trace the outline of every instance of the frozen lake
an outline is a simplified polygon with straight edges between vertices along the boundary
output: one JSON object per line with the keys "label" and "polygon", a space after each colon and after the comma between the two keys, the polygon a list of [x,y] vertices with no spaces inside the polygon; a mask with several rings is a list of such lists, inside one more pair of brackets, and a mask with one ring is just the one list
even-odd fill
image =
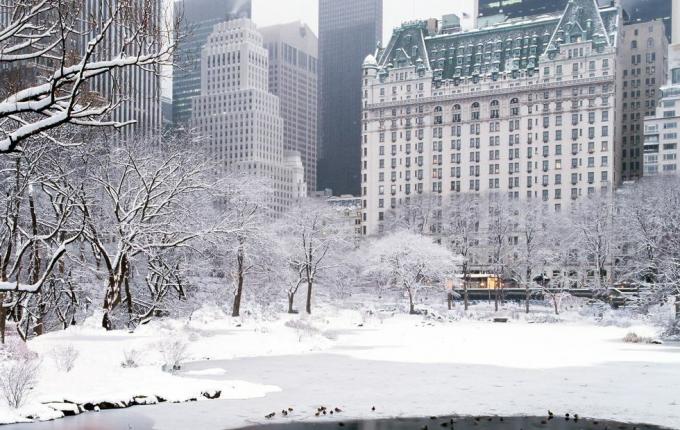
{"label": "frozen lake", "polygon": [[[221,430],[268,424],[278,425],[271,430],[320,430],[340,427],[338,422],[323,428],[316,424],[346,419],[346,429],[401,429],[393,422],[348,424],[353,419],[374,420],[402,416],[405,410],[416,411],[409,416],[450,415],[460,413],[483,416],[495,415],[508,416],[525,413],[541,417],[550,409],[561,417],[566,413],[591,416],[589,409],[574,410],[574,405],[587,405],[592,411],[609,410],[607,418],[626,422],[636,417],[645,417],[662,404],[667,423],[680,423],[680,375],[675,364],[632,362],[619,362],[572,368],[527,369],[450,363],[406,363],[391,361],[367,360],[328,353],[297,356],[258,357],[191,363],[186,366],[186,371],[207,373],[205,378],[219,378],[217,369],[224,369],[224,379],[241,378],[252,382],[278,385],[282,390],[259,398],[239,400],[219,400],[137,407],[122,410],[94,413],[43,423],[5,426],[9,430],[182,430],[186,429]],[[518,419],[505,422],[502,428],[515,429],[545,428],[556,429],[598,428],[581,421],[579,427],[561,418],[553,423],[556,427],[541,427],[539,417],[525,421]],[[343,413],[317,418],[314,412],[321,404],[330,408],[341,407]],[[500,422],[470,423],[477,429],[497,429]],[[645,375],[651,383],[645,383],[639,378],[627,379],[632,373]],[[279,411],[291,407],[295,410],[283,419]],[[442,423],[433,420],[429,430],[439,429]],[[276,410],[277,414],[273,420],[265,420],[265,415]],[[292,421],[303,423],[288,427],[277,427]],[[409,423],[409,430],[422,429]]]}

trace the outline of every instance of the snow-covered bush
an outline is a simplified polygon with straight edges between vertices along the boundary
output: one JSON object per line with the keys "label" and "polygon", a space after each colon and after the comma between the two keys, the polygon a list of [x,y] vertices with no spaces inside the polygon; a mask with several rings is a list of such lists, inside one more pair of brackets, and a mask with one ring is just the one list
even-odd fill
{"label": "snow-covered bush", "polygon": [[310,322],[302,319],[292,319],[284,323],[285,326],[294,329],[297,333],[300,341],[305,337],[312,337],[320,334],[321,332],[318,328],[314,327]]}
{"label": "snow-covered bush", "polygon": [[134,349],[128,349],[123,351],[123,360],[121,363],[121,367],[126,368],[134,368],[138,367],[140,355],[141,355],[139,351]]}
{"label": "snow-covered bush", "polygon": [[57,346],[52,350],[51,355],[53,359],[58,370],[68,373],[72,370],[79,355],[79,352],[71,345],[66,345],[64,346]]}
{"label": "snow-covered bush", "polygon": [[648,337],[641,336],[634,332],[629,332],[624,336],[623,341],[623,342],[628,343],[632,343],[639,344],[644,343],[648,344],[657,342],[653,339]]}
{"label": "snow-covered bush", "polygon": [[31,390],[33,389],[37,382],[37,376],[39,365],[38,359],[33,358],[24,358],[7,362],[0,366],[0,392],[10,407],[16,409],[22,406]]}
{"label": "snow-covered bush", "polygon": [[178,339],[168,338],[161,342],[160,347],[160,351],[162,355],[163,363],[163,370],[165,371],[172,372],[180,370],[183,362],[187,360],[188,356],[188,343],[183,339]]}

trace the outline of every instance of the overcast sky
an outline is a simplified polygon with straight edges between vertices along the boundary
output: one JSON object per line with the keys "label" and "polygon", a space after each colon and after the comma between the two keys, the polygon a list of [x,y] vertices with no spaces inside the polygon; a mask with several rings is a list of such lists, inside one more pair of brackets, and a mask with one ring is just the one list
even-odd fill
{"label": "overcast sky", "polygon": [[[405,21],[432,17],[439,18],[444,14],[465,12],[471,15],[474,0],[383,0],[384,18],[383,24],[384,30],[384,42],[388,40],[393,28]],[[307,23],[318,36],[318,0],[253,0],[253,20],[259,26],[265,26],[299,20]],[[467,26],[464,21],[463,26]]]}

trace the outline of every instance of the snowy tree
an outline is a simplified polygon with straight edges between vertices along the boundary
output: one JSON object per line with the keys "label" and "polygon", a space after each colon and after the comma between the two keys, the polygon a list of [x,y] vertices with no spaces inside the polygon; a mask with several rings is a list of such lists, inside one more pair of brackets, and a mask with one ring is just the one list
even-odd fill
{"label": "snowy tree", "polygon": [[[62,167],[67,161],[63,156],[50,150],[50,145],[36,143],[20,154],[8,154],[0,160],[0,182],[5,192],[0,202],[0,291],[0,340],[4,340],[4,332],[8,309],[13,309],[12,316],[16,319],[25,319],[27,325],[32,321],[26,310],[28,301],[38,301],[38,313],[33,316],[37,333],[42,333],[42,319],[47,310],[44,304],[49,294],[44,289],[52,283],[55,270],[61,270],[60,262],[70,245],[80,238],[82,229],[82,216],[77,203],[80,191],[71,184],[73,180]],[[28,333],[27,328],[22,334],[24,338]]]}
{"label": "snowy tree", "polygon": [[614,263],[614,258],[618,244],[614,221],[615,211],[613,198],[607,194],[603,193],[590,196],[579,201],[572,210],[571,217],[571,226],[574,232],[574,244],[580,252],[572,263],[577,263],[583,268],[586,274],[586,282],[593,288],[600,291],[605,290],[613,283],[613,271]]}
{"label": "snowy tree", "polygon": [[518,206],[515,218],[517,230],[515,232],[518,236],[518,243],[513,246],[514,256],[509,263],[509,270],[514,280],[525,289],[525,312],[529,314],[530,308],[531,291],[535,286],[534,278],[543,274],[537,273],[535,269],[542,269],[541,264],[545,262],[545,255],[548,244],[548,221],[554,214],[546,204],[536,199],[528,199]]}
{"label": "snowy tree", "polygon": [[498,311],[500,302],[502,299],[503,280],[507,273],[511,261],[513,248],[514,238],[513,234],[517,232],[516,209],[512,203],[505,195],[499,194],[492,194],[488,196],[488,213],[486,219],[486,244],[488,248],[491,271],[497,279],[497,284],[494,290],[494,302],[495,310]]}
{"label": "snowy tree", "polygon": [[431,238],[408,231],[399,231],[387,235],[369,244],[365,259],[364,274],[368,279],[379,280],[377,281],[388,279],[391,284],[398,288],[403,289],[409,300],[409,313],[416,314],[415,299],[420,290],[435,283],[443,284],[447,279],[451,279],[455,274],[455,266],[460,263],[455,260],[453,253],[446,248],[433,242]]}
{"label": "snowy tree", "polygon": [[261,268],[261,254],[271,240],[267,229],[263,228],[271,214],[266,203],[273,192],[263,182],[252,176],[238,175],[230,178],[222,185],[224,189],[220,204],[225,210],[224,214],[229,232],[218,241],[222,257],[218,260],[224,263],[232,281],[233,291],[232,316],[236,317],[240,315],[241,306],[244,288],[248,276]]}
{"label": "snowy tree", "polygon": [[458,259],[460,263],[460,272],[462,277],[464,309],[468,311],[469,303],[468,287],[470,282],[470,270],[476,259],[476,253],[479,247],[480,199],[478,195],[472,194],[455,194],[443,205],[442,228],[442,243],[446,245]]}
{"label": "snowy tree", "polygon": [[421,234],[435,233],[439,231],[440,227],[442,204],[441,196],[437,194],[426,194],[417,194],[406,198],[404,202],[387,212],[385,218],[385,231],[397,231],[406,230]]}
{"label": "snowy tree", "polygon": [[[55,0],[14,0],[0,5],[0,66],[28,70],[35,67],[35,62],[49,58],[53,66],[42,82],[30,81],[0,101],[0,153],[22,151],[31,138],[39,136],[56,145],[69,146],[74,142],[61,140],[49,133],[66,124],[113,128],[119,128],[135,123],[134,118],[112,119],[111,114],[118,109],[131,89],[120,87],[119,79],[134,69],[144,73],[160,73],[160,67],[171,63],[176,37],[171,30],[176,26],[158,19],[163,13],[158,2],[141,2],[122,0],[101,0],[94,11],[86,11],[86,2],[66,2]],[[96,80],[112,90],[108,94],[96,93],[91,90]]]}
{"label": "snowy tree", "polygon": [[[648,301],[645,305],[656,304],[666,301],[670,297],[675,297],[676,309],[676,320],[680,322],[680,274],[678,270],[680,259],[680,217],[677,213],[677,208],[680,203],[680,179],[674,176],[665,176],[656,178],[647,178],[632,185],[624,187],[618,194],[620,212],[617,217],[616,232],[623,243],[622,260],[623,278],[645,288]],[[680,331],[680,324],[675,330]]]}
{"label": "snowy tree", "polygon": [[135,301],[130,283],[133,266],[138,260],[144,264],[166,262],[157,267],[149,266],[150,271],[167,270],[175,266],[176,261],[168,266],[164,251],[191,246],[191,242],[223,227],[224,218],[217,216],[205,220],[206,210],[214,201],[212,191],[215,187],[210,175],[210,166],[199,158],[190,156],[183,145],[169,144],[163,147],[155,147],[147,141],[143,140],[100,152],[94,152],[83,162],[90,165],[87,171],[93,187],[89,198],[82,200],[82,207],[86,220],[85,237],[92,247],[96,268],[103,270],[106,285],[103,306],[104,310],[103,327],[110,329],[114,326],[113,313],[124,300],[130,324],[138,313],[134,310],[140,306],[144,314],[149,311],[148,304]]}
{"label": "snowy tree", "polygon": [[290,284],[296,286],[288,290],[294,294],[301,284],[307,287],[305,311],[311,313],[313,290],[315,284],[320,273],[338,264],[337,259],[342,253],[352,249],[353,244],[354,226],[343,216],[341,211],[321,201],[308,199],[302,201],[292,208],[285,214],[281,224],[280,240],[290,241],[291,246],[288,250],[291,270],[299,276],[298,280]]}

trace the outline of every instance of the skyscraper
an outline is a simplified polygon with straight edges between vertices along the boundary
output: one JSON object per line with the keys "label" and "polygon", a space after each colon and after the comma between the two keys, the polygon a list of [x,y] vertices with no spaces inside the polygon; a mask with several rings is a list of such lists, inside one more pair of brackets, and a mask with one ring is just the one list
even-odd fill
{"label": "skyscraper", "polygon": [[645,117],[654,116],[658,100],[661,96],[660,87],[666,83],[667,75],[667,67],[666,60],[668,49],[668,42],[665,36],[664,24],[662,20],[641,22],[632,22],[623,26],[622,38],[620,42],[620,48],[623,52],[619,66],[623,70],[622,77],[623,100],[622,107],[622,174],[624,180],[631,180],[641,177],[643,172],[644,130]]}
{"label": "skyscraper", "polygon": [[215,25],[202,50],[201,65],[200,96],[193,98],[192,124],[206,140],[207,149],[213,159],[221,166],[224,173],[240,173],[262,178],[273,192],[270,208],[279,213],[285,211],[293,202],[306,194],[303,165],[298,152],[285,150],[283,143],[283,120],[281,116],[279,98],[268,92],[268,52],[263,46],[262,36],[249,19],[235,19]]}
{"label": "skyscraper", "polygon": [[319,54],[321,70],[320,77],[320,126],[319,139],[318,188],[331,188],[336,195],[345,194],[359,194],[361,180],[360,174],[361,166],[361,66],[365,56],[374,52],[382,34],[382,0],[319,0]]}
{"label": "skyscraper", "polygon": [[180,17],[182,37],[179,47],[175,53],[175,65],[173,69],[173,121],[175,125],[184,125],[191,119],[192,99],[200,94],[201,64],[201,50],[213,30],[215,24],[236,18],[250,18],[252,10],[251,0],[177,0],[175,4],[175,17]]}
{"label": "skyscraper", "polygon": [[316,190],[318,124],[318,39],[308,26],[299,21],[259,29],[269,53],[269,91],[280,98],[281,106],[281,115],[284,121],[283,126],[284,146],[286,150],[299,152],[303,162],[306,181],[310,190]]}

